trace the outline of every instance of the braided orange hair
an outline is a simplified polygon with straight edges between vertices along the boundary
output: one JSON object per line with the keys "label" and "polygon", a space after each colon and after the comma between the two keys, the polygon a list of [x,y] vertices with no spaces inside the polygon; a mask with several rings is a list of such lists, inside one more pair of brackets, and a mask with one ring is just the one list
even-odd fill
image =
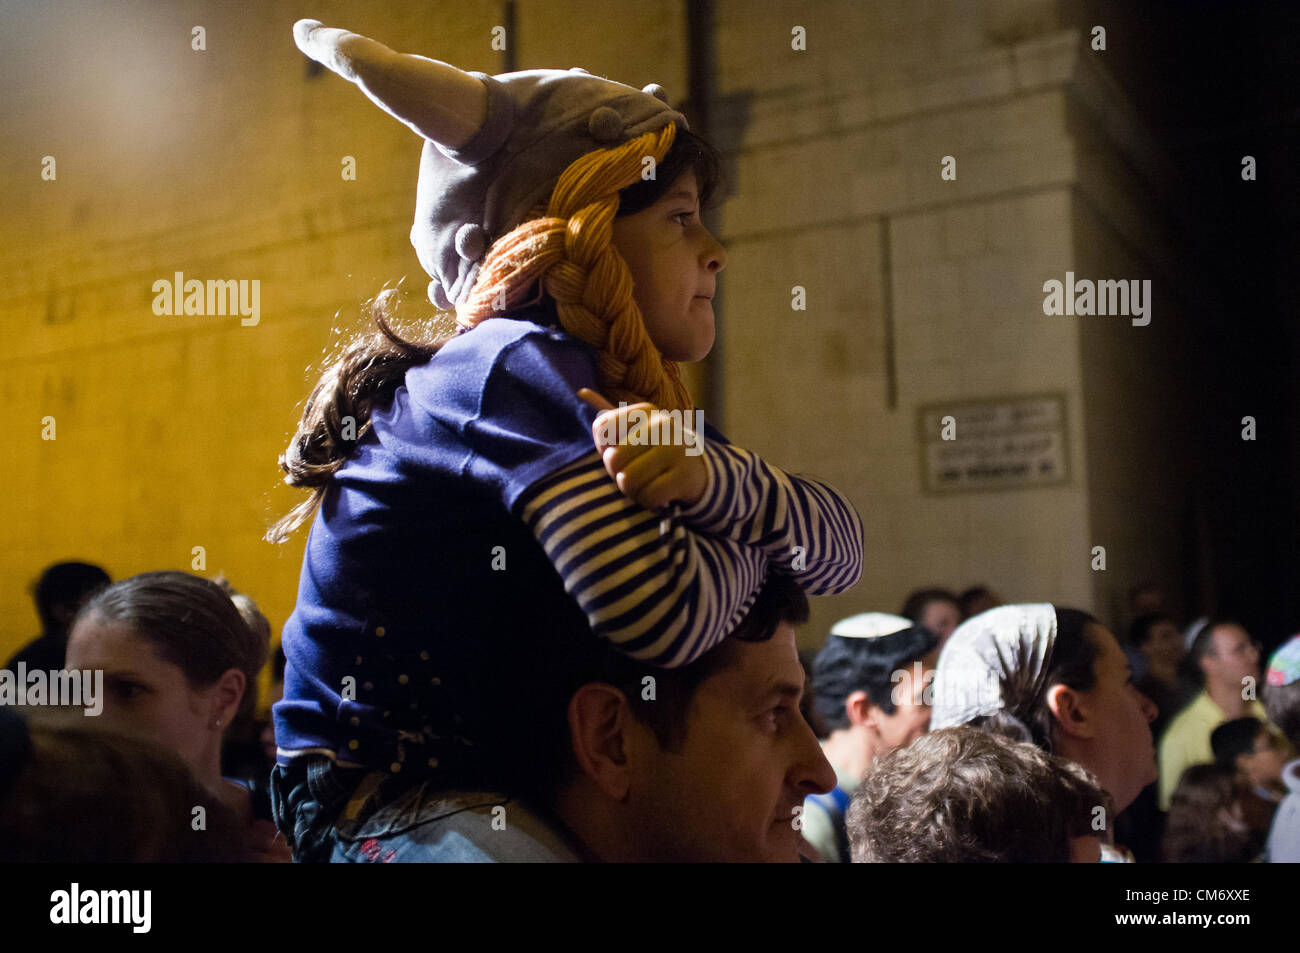
{"label": "braided orange hair", "polygon": [[628,266],[611,241],[613,221],[619,206],[619,191],[640,181],[644,155],[653,156],[657,165],[669,152],[677,130],[671,122],[660,130],[639,136],[617,147],[593,151],[574,161],[561,175],[546,207],[536,207],[529,219],[496,241],[488,252],[469,296],[456,307],[456,323],[467,329],[523,304],[528,289],[539,279],[556,302],[560,322],[567,331],[599,350],[598,377],[602,393],[612,401],[649,402],[662,409],[693,411],[693,402],[676,363],[663,357],[651,339],[633,293],[633,282]]}

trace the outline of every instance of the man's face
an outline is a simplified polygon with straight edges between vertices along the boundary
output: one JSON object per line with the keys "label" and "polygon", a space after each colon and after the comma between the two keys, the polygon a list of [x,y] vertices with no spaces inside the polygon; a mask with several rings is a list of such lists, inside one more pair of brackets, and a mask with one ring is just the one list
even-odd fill
{"label": "man's face", "polygon": [[887,714],[877,707],[874,713],[878,739],[875,755],[881,756],[909,744],[928,730],[931,710],[925,690],[933,681],[933,673],[940,650],[936,649],[917,662],[908,666],[891,696],[895,703],[895,713]]}
{"label": "man's face", "polygon": [[939,637],[940,649],[961,621],[960,611],[957,606],[944,600],[935,600],[928,603],[921,612],[920,624]]}
{"label": "man's face", "polygon": [[798,707],[805,677],[797,655],[794,627],[782,622],[770,640],[760,643],[734,642],[731,664],[703,681],[696,690],[687,721],[686,737],[679,752],[663,751],[636,726],[635,756],[629,756],[631,827],[639,828],[638,845],[644,860],[798,862],[799,831],[795,827],[805,796],[830,790],[835,784],[834,772]]}
{"label": "man's face", "polygon": [[633,296],[643,315],[650,338],[664,357],[674,361],[699,361],[707,355],[715,340],[715,318],[712,299],[716,291],[717,273],[725,267],[727,253],[701,222],[695,172],[688,171],[654,204],[636,213],[613,220],[612,243],[627,263],[633,280]]}
{"label": "man's face", "polygon": [[1154,624],[1148,634],[1148,638],[1142,645],[1140,651],[1149,660],[1172,666],[1177,664],[1185,653],[1184,641],[1178,628],[1172,621],[1162,620]]}
{"label": "man's face", "polygon": [[[1080,693],[1086,700],[1088,714],[1096,720],[1095,736],[1107,758],[1107,777],[1100,778],[1114,800],[1117,811],[1123,810],[1149,784],[1156,780],[1157,768],[1150,723],[1158,715],[1155,705],[1135,687],[1127,657],[1110,631],[1099,625],[1089,624],[1086,636],[1099,646],[1099,654],[1094,664],[1095,686],[1089,691]],[[1085,765],[1101,775],[1100,766]]]}
{"label": "man's face", "polygon": [[1212,651],[1201,660],[1207,675],[1218,680],[1221,685],[1234,687],[1240,691],[1247,676],[1259,681],[1259,652],[1248,634],[1241,626],[1235,624],[1217,625],[1212,635]]}

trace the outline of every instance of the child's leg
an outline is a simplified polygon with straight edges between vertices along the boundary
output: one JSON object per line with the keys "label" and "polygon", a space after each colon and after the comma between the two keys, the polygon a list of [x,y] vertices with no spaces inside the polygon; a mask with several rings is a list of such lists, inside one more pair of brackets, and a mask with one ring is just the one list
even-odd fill
{"label": "child's leg", "polygon": [[276,764],[271,773],[271,799],[273,819],[291,847],[296,862],[328,862],[332,848],[335,819],[340,815],[354,790],[358,788],[365,772],[359,769],[340,768],[323,755],[304,755],[286,767]]}

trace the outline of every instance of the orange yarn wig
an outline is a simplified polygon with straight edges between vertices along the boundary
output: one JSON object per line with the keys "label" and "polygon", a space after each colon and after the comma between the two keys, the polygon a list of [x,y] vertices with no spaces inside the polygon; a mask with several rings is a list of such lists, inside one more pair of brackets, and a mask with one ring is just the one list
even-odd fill
{"label": "orange yarn wig", "polygon": [[669,153],[677,131],[671,122],[660,130],[637,137],[617,147],[590,152],[572,163],[561,175],[546,208],[494,242],[480,268],[477,280],[468,297],[457,306],[456,322],[465,329],[523,305],[529,290],[537,280],[554,299],[563,328],[599,350],[598,376],[603,394],[612,401],[649,402],[665,410],[693,411],[693,403],[676,363],[663,357],[651,339],[633,293],[633,282],[628,266],[611,241],[613,222],[619,206],[619,191],[641,181],[644,156],[653,156],[657,165]]}

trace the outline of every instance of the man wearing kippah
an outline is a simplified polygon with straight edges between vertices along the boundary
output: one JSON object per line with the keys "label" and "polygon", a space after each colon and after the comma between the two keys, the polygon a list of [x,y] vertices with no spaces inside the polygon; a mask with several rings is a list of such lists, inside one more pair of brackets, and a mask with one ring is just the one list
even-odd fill
{"label": "man wearing kippah", "polygon": [[1190,652],[1191,661],[1204,677],[1204,690],[1171,721],[1159,745],[1159,808],[1168,812],[1173,792],[1184,770],[1191,765],[1212,762],[1214,757],[1210,742],[1212,731],[1223,722],[1245,716],[1252,716],[1263,722],[1274,732],[1279,731],[1269,720],[1263,705],[1245,690],[1246,686],[1255,684],[1259,677],[1259,647],[1241,625],[1228,619],[1208,622],[1196,637]]}
{"label": "man wearing kippah", "polygon": [[805,799],[802,826],[803,837],[829,862],[850,862],[844,816],[852,794],[877,757],[909,744],[928,729],[930,710],[928,689],[938,657],[938,636],[905,618],[883,613],[864,613],[837,622],[815,660],[812,673],[814,704],[829,733],[821,745],[836,773],[836,786],[830,793]]}

